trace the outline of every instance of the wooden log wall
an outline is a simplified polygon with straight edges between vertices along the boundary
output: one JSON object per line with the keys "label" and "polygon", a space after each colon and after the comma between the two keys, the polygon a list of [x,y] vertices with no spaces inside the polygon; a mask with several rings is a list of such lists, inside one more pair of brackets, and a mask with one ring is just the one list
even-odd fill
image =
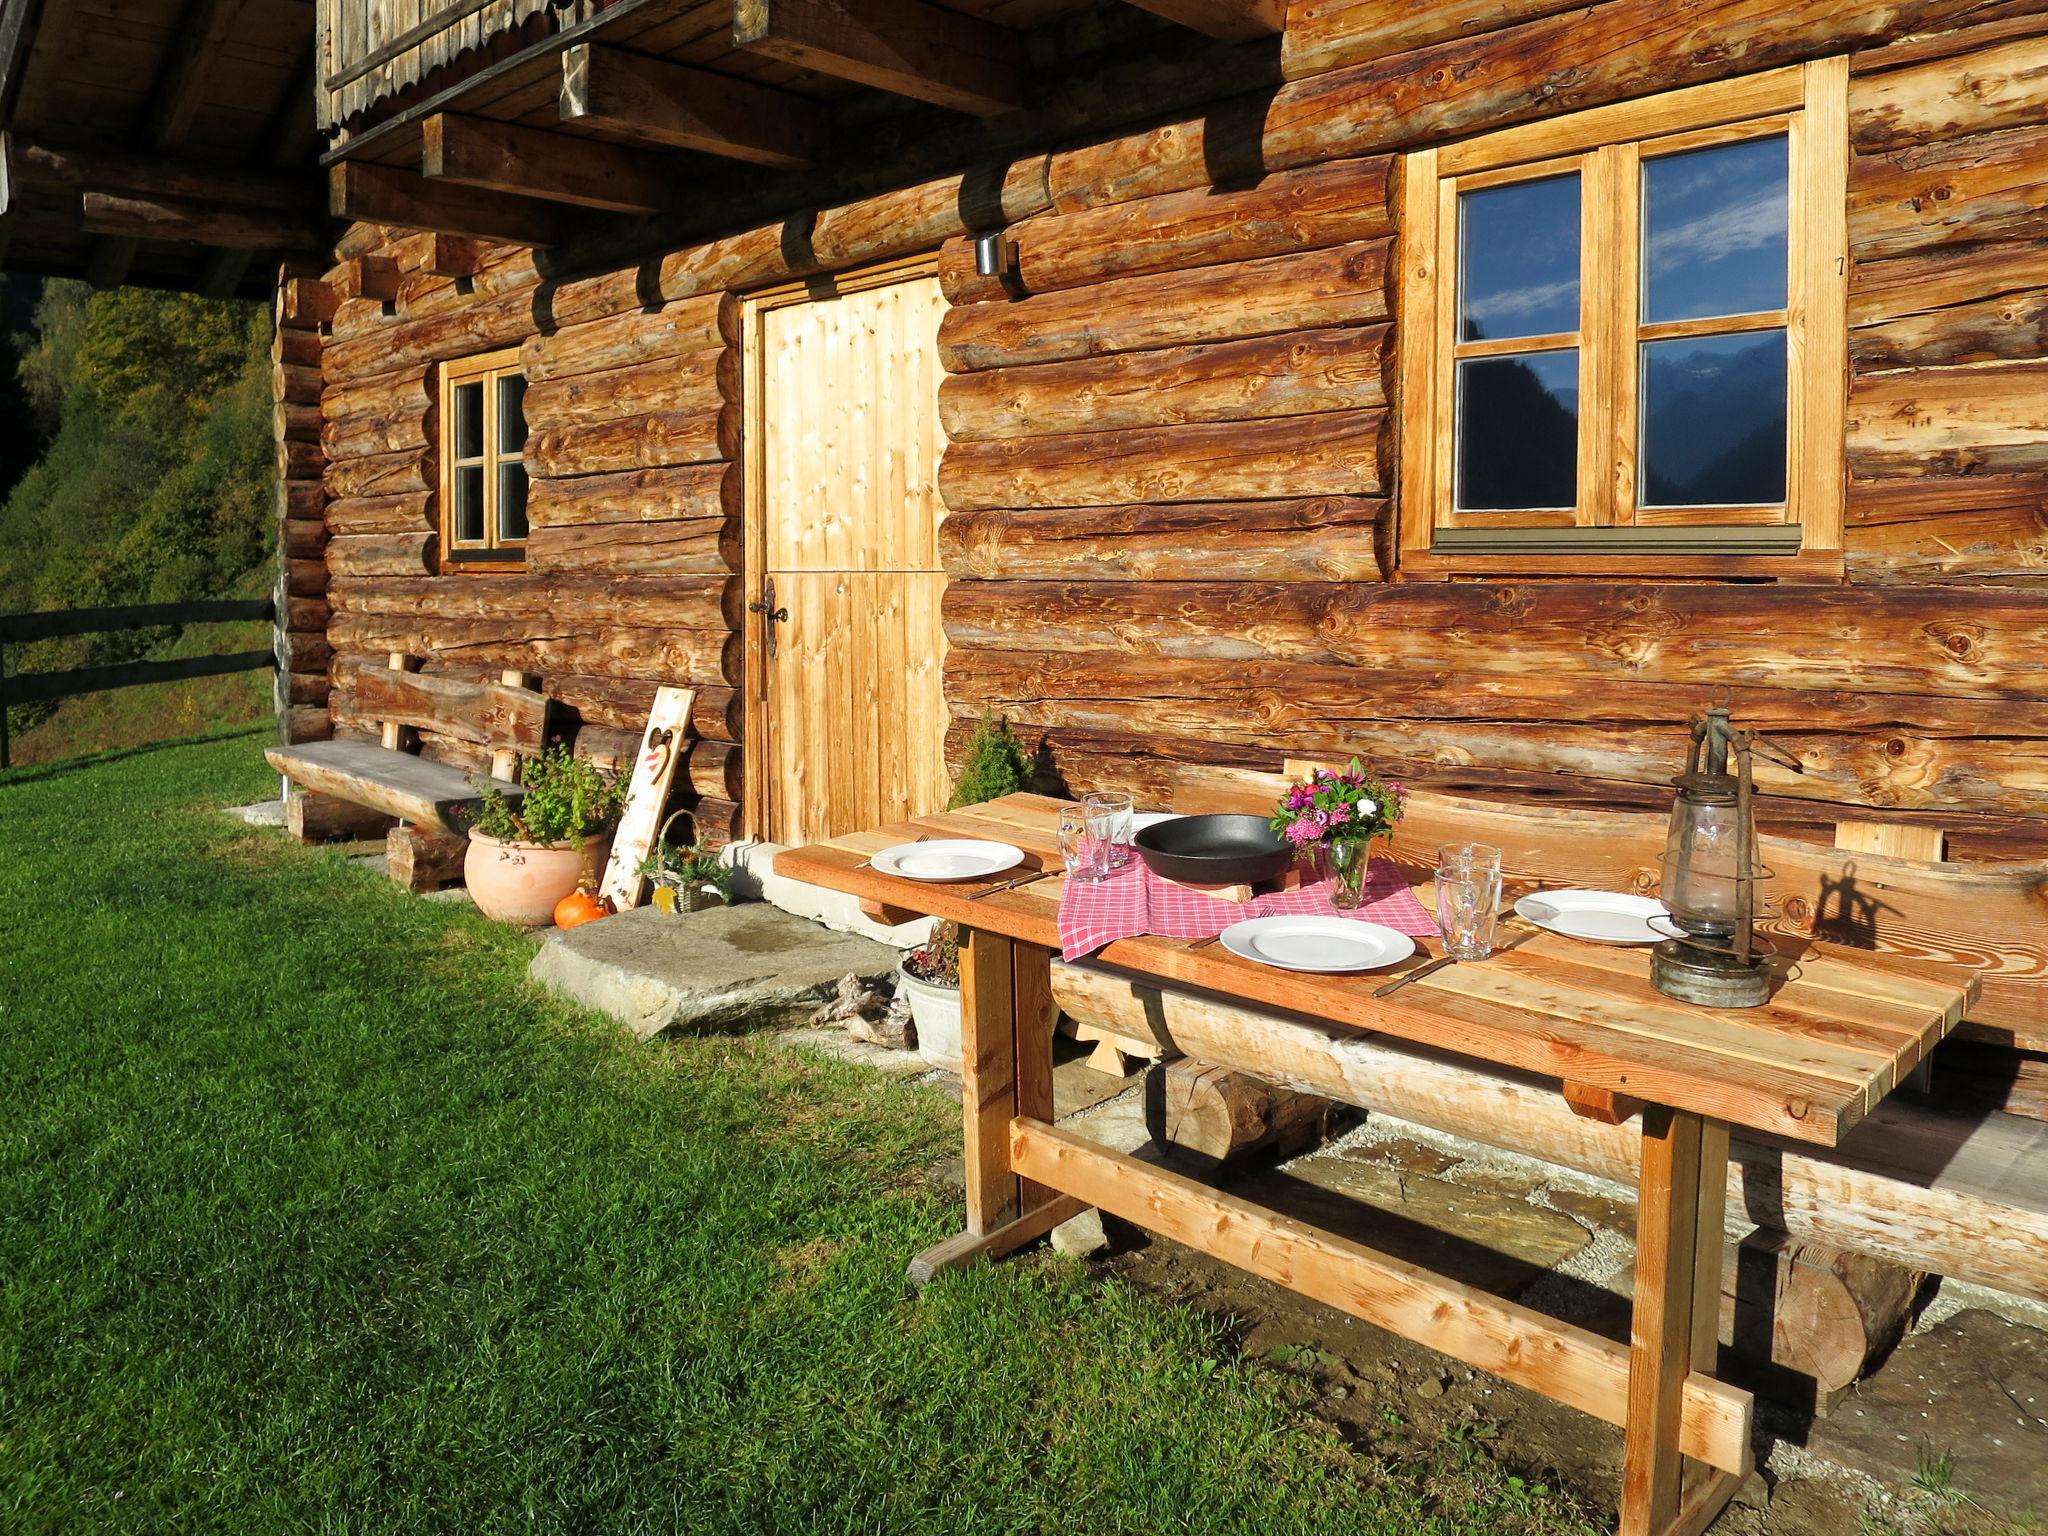
{"label": "wooden log wall", "polygon": [[[1393,771],[1515,784],[1545,770],[1610,784],[1659,785],[1679,766],[1686,717],[1718,693],[1802,758],[1804,774],[1769,773],[1771,791],[1841,805],[2043,815],[2048,753],[2048,678],[2029,661],[2048,625],[2048,84],[2040,7],[1928,3],[1796,5],[1729,0],[1416,6],[1396,0],[1308,0],[1291,8],[1280,90],[1050,157],[1048,210],[1013,227],[1020,274],[1009,288],[974,276],[966,241],[948,248],[944,386],[948,671],[956,748],[981,710],[1004,712],[1046,742],[1070,785],[1162,792],[1175,760],[1275,767],[1292,750],[1361,755]],[[1404,147],[1844,51],[1852,55],[1850,502],[1845,583],[1820,588],[1702,582],[1509,579],[1444,583],[1390,580],[1399,316],[1386,278],[1399,244],[1389,178]]]}
{"label": "wooden log wall", "polygon": [[[1807,764],[1767,787],[1820,804],[2039,817],[2048,773],[2048,461],[2048,83],[2037,63],[2048,18],[2016,0],[1525,0],[1419,7],[1402,0],[1298,0],[1280,49],[1281,84],[1145,127],[756,224],[631,265],[543,277],[528,253],[484,247],[467,279],[425,270],[416,238],[352,231],[348,250],[396,269],[390,297],[334,301],[317,435],[285,442],[295,475],[324,469],[328,642],[341,659],[416,651],[435,669],[482,678],[518,666],[602,730],[637,729],[658,682],[697,685],[699,746],[687,773],[710,831],[727,830],[741,795],[737,293],[938,247],[950,311],[942,325],[947,668],[955,747],[983,708],[1009,714],[1075,788],[1122,784],[1158,798],[1177,763],[1277,767],[1285,756],[1359,752],[1389,770],[1522,786],[1543,772],[1610,789],[1659,787],[1677,765],[1687,715],[1721,694]],[[1819,588],[1687,581],[1508,580],[1401,583],[1391,561],[1398,429],[1395,181],[1403,149],[1590,106],[1846,51],[1853,60],[1847,582]],[[436,364],[518,343],[527,370],[532,533],[524,575],[438,575],[432,450]],[[1016,241],[1019,271],[1007,282],[976,276],[969,235],[1001,224]],[[337,730],[368,729],[337,686]]]}
{"label": "wooden log wall", "polygon": [[333,653],[327,630],[330,622],[329,575],[324,556],[328,539],[321,439],[322,356],[334,299],[322,284],[288,276],[280,282],[274,320],[272,355],[278,478],[277,498],[279,566],[273,593],[276,607],[274,692],[281,739],[288,744],[326,738],[331,732],[329,667]]}

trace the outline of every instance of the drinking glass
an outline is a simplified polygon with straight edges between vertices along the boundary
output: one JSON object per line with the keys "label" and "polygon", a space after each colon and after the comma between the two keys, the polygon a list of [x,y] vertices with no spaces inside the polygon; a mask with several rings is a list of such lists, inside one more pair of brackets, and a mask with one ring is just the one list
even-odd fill
{"label": "drinking glass", "polygon": [[1491,953],[1501,889],[1498,850],[1478,845],[1459,845],[1466,853],[1445,849],[1435,875],[1437,923],[1448,956],[1457,960],[1481,960]]}
{"label": "drinking glass", "polygon": [[1058,845],[1069,878],[1086,883],[1098,882],[1108,877],[1107,845],[1093,834],[1090,814],[1083,805],[1071,805],[1062,808],[1058,826]]}
{"label": "drinking glass", "polygon": [[1493,846],[1475,843],[1440,844],[1438,868],[1473,866],[1498,877],[1501,869],[1501,850]]}
{"label": "drinking glass", "polygon": [[1110,870],[1123,868],[1131,862],[1134,819],[1134,799],[1128,792],[1098,791],[1085,796],[1083,802],[1093,833],[1105,846],[1107,866]]}

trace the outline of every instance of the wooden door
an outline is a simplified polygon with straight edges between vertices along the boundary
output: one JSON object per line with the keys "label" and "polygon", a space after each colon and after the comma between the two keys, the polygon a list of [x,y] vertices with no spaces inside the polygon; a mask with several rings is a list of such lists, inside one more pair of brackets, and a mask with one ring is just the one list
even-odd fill
{"label": "wooden door", "polygon": [[937,330],[944,303],[935,277],[922,276],[758,310],[755,513],[760,522],[750,600],[761,600],[772,580],[775,606],[788,615],[774,624],[774,655],[768,655],[762,619],[750,614],[760,688],[767,837],[798,844],[942,808],[949,789],[944,763],[943,638],[937,528],[940,518]]}

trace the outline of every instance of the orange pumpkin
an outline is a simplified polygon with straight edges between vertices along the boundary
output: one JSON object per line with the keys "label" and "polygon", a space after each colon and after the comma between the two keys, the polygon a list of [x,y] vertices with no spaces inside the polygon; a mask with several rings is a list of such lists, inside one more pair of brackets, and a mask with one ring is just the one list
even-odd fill
{"label": "orange pumpkin", "polygon": [[586,886],[564,897],[554,908],[553,917],[556,927],[566,930],[608,916],[613,910],[609,902],[599,897]]}

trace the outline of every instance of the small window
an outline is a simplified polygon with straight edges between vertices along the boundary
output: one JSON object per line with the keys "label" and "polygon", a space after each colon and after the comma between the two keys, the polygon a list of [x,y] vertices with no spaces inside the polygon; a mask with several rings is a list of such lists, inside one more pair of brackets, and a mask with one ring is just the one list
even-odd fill
{"label": "small window", "polygon": [[1667,570],[1690,574],[1840,574],[1846,361],[1846,62],[1836,59],[1580,113],[1409,155],[1403,188],[1401,564],[1413,574]]}
{"label": "small window", "polygon": [[519,369],[517,348],[443,365],[441,388],[441,498],[442,558],[445,568],[522,566],[528,529],[526,513],[528,482],[523,456],[527,433],[524,409],[526,382]]}

